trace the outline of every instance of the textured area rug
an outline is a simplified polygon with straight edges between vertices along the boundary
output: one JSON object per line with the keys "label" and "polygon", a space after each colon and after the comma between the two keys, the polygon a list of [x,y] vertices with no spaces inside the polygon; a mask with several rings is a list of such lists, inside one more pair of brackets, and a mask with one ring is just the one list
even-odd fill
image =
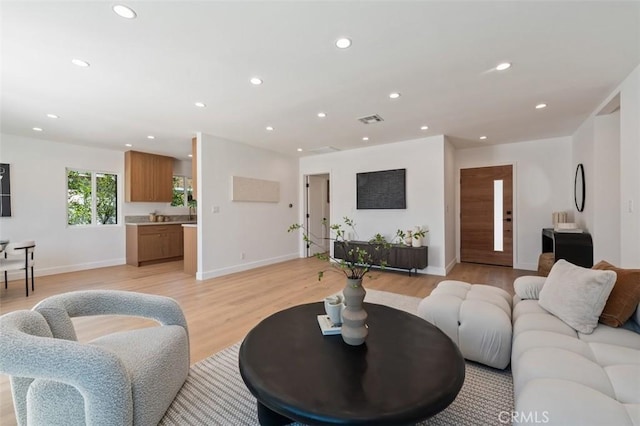
{"label": "textured area rug", "polygon": [[[192,366],[187,380],[159,425],[258,425],[255,399],[244,385],[238,369],[238,353],[240,342]],[[455,401],[445,410],[419,425],[500,425],[500,413],[513,411],[513,386],[510,372],[497,370],[467,361],[465,382]],[[421,299],[368,289],[366,301],[385,305],[415,313]],[[503,419],[509,416],[502,414]]]}

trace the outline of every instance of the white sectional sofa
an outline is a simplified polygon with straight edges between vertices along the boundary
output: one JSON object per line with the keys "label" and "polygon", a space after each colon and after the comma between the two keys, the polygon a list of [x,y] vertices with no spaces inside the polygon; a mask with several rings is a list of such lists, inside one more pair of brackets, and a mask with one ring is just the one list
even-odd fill
{"label": "white sectional sofa", "polygon": [[599,323],[590,335],[579,332],[557,317],[541,307],[532,288],[541,288],[545,281],[545,277],[524,277],[518,278],[522,295],[531,299],[524,300],[516,294],[512,313],[513,325],[513,339],[511,361],[514,385],[515,411],[513,415],[514,424],[578,425],[593,425],[640,426],[640,329],[640,314],[637,309],[631,319],[623,327],[615,328]]}

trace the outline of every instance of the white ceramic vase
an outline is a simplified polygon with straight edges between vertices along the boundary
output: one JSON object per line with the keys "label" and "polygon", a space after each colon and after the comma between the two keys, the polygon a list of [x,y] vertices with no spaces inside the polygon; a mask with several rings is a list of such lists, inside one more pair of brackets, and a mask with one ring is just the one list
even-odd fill
{"label": "white ceramic vase", "polygon": [[366,324],[367,314],[363,307],[363,302],[366,292],[362,285],[362,279],[347,279],[347,285],[343,291],[345,307],[342,313],[342,325],[341,332],[344,342],[353,346],[357,346],[364,343],[368,334],[368,330]]}

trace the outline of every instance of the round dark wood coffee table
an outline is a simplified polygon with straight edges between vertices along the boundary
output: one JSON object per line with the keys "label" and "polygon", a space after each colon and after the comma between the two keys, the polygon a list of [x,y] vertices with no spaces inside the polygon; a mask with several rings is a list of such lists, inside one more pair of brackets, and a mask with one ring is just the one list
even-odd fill
{"label": "round dark wood coffee table", "polygon": [[369,334],[365,344],[356,347],[345,344],[340,335],[323,336],[315,317],[324,313],[323,302],[292,307],[266,318],[247,334],[239,350],[239,367],[243,380],[258,402],[258,414],[261,425],[279,425],[297,421],[313,425],[324,424],[357,425],[393,425],[412,424],[431,417],[445,408],[453,401],[461,388],[465,378],[465,364],[459,349],[444,333],[423,319],[405,312],[377,304],[364,304],[368,314]]}

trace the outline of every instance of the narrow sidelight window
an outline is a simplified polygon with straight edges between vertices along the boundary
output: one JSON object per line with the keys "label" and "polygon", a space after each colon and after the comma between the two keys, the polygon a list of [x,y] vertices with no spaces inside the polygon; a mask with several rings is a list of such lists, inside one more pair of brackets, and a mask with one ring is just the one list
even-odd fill
{"label": "narrow sidelight window", "polygon": [[503,180],[494,180],[494,251],[503,251]]}

